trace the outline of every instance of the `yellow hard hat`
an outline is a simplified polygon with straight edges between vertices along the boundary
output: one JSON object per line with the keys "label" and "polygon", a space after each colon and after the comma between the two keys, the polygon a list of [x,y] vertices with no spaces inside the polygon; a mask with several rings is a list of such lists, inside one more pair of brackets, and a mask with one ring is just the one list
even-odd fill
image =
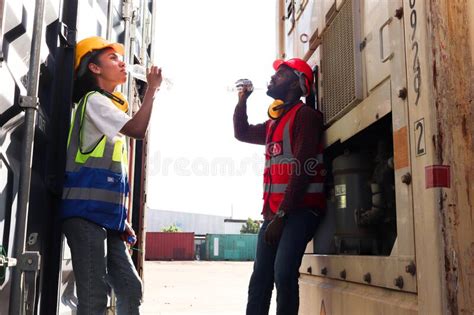
{"label": "yellow hard hat", "polygon": [[112,48],[117,53],[123,56],[124,54],[124,47],[122,44],[110,42],[103,38],[98,36],[89,37],[82,40],[78,42],[76,46],[75,63],[75,70],[76,72],[83,57],[89,53],[96,50],[100,50],[106,48]]}

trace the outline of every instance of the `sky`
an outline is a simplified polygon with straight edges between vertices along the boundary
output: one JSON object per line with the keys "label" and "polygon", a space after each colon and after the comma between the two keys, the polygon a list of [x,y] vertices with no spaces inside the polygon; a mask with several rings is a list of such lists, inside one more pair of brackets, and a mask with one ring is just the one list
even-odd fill
{"label": "sky", "polygon": [[241,78],[251,79],[255,88],[248,102],[249,123],[261,123],[267,119],[267,107],[273,100],[266,95],[266,87],[273,73],[272,64],[276,56],[275,1],[235,0],[184,0],[180,1],[158,0],[155,40],[156,53],[154,63],[162,68],[163,76],[173,84],[164,83],[156,96],[149,133],[148,187],[147,202],[149,208],[156,209],[228,216],[236,219],[261,218],[262,200],[262,175],[264,164],[264,146],[239,142],[234,138],[232,117],[237,100],[237,92],[233,90],[235,81]]}

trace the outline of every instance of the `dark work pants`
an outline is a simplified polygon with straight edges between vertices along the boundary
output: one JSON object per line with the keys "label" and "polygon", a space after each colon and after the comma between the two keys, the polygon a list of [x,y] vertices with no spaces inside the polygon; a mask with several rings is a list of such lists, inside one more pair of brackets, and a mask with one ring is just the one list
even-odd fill
{"label": "dark work pants", "polygon": [[63,231],[66,236],[68,244],[71,250],[73,269],[76,281],[78,300],[77,315],[102,315],[106,313],[108,288],[110,284],[117,296],[117,315],[138,315],[142,297],[142,283],[134,266],[127,248],[118,231],[107,230],[96,224],[80,218],[71,218],[64,221],[63,226]]}
{"label": "dark work pants", "polygon": [[275,247],[264,242],[264,235],[267,227],[270,221],[265,220],[259,232],[256,258],[254,264],[254,269],[250,280],[248,294],[247,315],[268,315],[274,282],[277,290],[277,315],[297,315],[299,306],[299,287],[298,283],[299,269],[307,243],[311,240],[321,219],[315,213],[309,210],[299,210],[288,215],[279,243]]}

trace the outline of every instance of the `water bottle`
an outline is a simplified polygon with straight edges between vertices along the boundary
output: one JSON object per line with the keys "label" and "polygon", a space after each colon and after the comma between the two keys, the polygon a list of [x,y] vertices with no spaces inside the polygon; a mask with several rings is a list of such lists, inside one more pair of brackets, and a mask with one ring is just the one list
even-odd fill
{"label": "water bottle", "polygon": [[[126,64],[126,71],[128,72],[131,77],[135,78],[144,82],[147,82],[146,73],[147,75],[147,69],[144,65],[138,64]],[[168,90],[173,86],[173,82],[171,79],[162,76],[162,82],[164,83]]]}
{"label": "water bottle", "polygon": [[137,240],[135,236],[131,235],[128,235],[126,241],[127,243],[131,245],[135,244],[136,240]]}
{"label": "water bottle", "polygon": [[126,70],[129,74],[132,77],[138,79],[142,81],[147,82],[146,73],[147,75],[147,70],[145,66],[140,64],[127,64],[126,66]]}
{"label": "water bottle", "polygon": [[253,84],[251,80],[247,79],[240,79],[235,82],[235,86],[238,92],[242,91],[246,90],[244,91],[252,92],[253,90]]}

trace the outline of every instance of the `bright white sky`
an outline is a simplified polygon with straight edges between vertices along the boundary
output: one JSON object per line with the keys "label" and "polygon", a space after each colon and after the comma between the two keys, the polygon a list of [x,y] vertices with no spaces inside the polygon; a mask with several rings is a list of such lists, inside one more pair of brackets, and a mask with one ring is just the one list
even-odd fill
{"label": "bright white sky", "polygon": [[158,12],[156,27],[156,64],[162,67],[164,76],[172,79],[173,85],[167,88],[165,84],[157,95],[151,123],[150,136],[147,203],[150,208],[157,209],[230,216],[237,219],[261,218],[262,198],[262,173],[264,162],[264,146],[241,143],[234,138],[232,118],[237,96],[236,91],[230,91],[237,79],[247,78],[252,80],[256,89],[248,101],[248,114],[250,123],[260,123],[267,119],[266,110],[272,99],[265,95],[266,86],[273,72],[272,63],[276,55],[275,15],[276,1],[234,0],[207,0],[203,1],[187,0],[177,1],[157,0]]}

